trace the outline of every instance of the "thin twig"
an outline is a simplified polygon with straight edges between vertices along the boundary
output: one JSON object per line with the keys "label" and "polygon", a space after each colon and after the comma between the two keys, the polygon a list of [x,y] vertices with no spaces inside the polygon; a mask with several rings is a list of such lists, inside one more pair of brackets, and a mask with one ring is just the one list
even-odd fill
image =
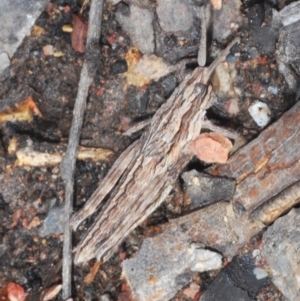
{"label": "thin twig", "polygon": [[88,95],[88,91],[93,79],[93,71],[92,64],[94,45],[97,45],[100,37],[102,16],[103,0],[92,0],[90,10],[88,31],[87,38],[85,58],[81,72],[77,95],[75,104],[74,113],[69,139],[68,148],[60,167],[60,172],[65,184],[65,204],[64,211],[65,215],[64,228],[63,261],[62,275],[63,289],[62,296],[64,300],[71,296],[71,284],[72,250],[71,230],[69,222],[72,211],[74,173],[75,171],[76,154],[86,105],[86,100]]}

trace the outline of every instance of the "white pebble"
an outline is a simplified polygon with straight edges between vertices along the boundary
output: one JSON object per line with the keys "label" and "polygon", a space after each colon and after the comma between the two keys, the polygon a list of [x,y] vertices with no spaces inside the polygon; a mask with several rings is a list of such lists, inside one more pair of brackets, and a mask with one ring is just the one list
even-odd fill
{"label": "white pebble", "polygon": [[255,268],[253,271],[253,272],[255,275],[257,280],[258,280],[268,277],[268,273],[263,269],[259,268]]}
{"label": "white pebble", "polygon": [[252,257],[254,257],[254,258],[260,255],[261,253],[260,249],[254,249],[252,253]]}
{"label": "white pebble", "polygon": [[268,104],[266,104],[262,102],[258,101],[256,102],[248,108],[248,110],[251,116],[258,126],[262,127],[266,126],[269,122],[270,120],[271,112],[267,105]]}

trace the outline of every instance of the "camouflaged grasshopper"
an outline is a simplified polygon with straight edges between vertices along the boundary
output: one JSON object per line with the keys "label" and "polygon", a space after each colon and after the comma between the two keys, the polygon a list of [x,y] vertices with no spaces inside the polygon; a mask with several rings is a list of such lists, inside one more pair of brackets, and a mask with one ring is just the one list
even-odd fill
{"label": "camouflaged grasshopper", "polygon": [[71,220],[71,226],[75,230],[82,221],[95,212],[100,204],[109,193],[109,198],[86,235],[76,248],[75,265],[95,257],[99,260],[107,260],[113,253],[127,235],[144,220],[161,204],[171,191],[180,173],[193,156],[189,148],[189,143],[197,137],[200,133],[204,117],[207,109],[210,105],[212,87],[208,85],[209,78],[216,67],[226,56],[234,44],[239,41],[236,37],[208,68],[197,67],[192,74],[188,75],[176,89],[166,103],[161,106],[153,117],[149,127],[142,136],[124,151],[116,161],[98,188],[87,202],[82,210],[74,214]]}

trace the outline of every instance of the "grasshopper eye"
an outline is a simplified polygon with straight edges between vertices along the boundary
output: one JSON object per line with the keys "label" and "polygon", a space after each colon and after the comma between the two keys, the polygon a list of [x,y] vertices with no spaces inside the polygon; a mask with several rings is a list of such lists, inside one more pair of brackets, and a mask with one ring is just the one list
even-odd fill
{"label": "grasshopper eye", "polygon": [[195,84],[194,90],[194,94],[196,98],[198,98],[204,96],[207,92],[207,86],[205,84],[201,83],[196,83],[198,84]]}

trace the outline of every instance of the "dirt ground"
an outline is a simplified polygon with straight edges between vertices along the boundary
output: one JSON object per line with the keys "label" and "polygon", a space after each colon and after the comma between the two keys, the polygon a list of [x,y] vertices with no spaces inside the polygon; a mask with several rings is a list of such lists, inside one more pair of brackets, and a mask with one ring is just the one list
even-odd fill
{"label": "dirt ground", "polygon": [[[63,206],[64,198],[64,186],[59,174],[59,165],[43,166],[28,166],[19,162],[17,167],[17,151],[30,146],[30,150],[58,153],[64,148],[68,140],[78,83],[84,54],[73,50],[70,33],[62,31],[63,25],[72,24],[73,14],[78,15],[85,23],[88,19],[89,5],[82,6],[82,1],[70,0],[57,0],[52,2],[36,22],[35,29],[24,41],[13,58],[11,69],[0,78],[0,111],[4,110],[8,115],[13,114],[6,108],[15,108],[31,96],[40,113],[34,115],[32,120],[16,120],[11,117],[0,123],[0,265],[0,288],[11,282],[16,282],[23,286],[29,293],[27,300],[40,300],[41,292],[50,285],[61,283],[62,234],[52,234],[41,238],[39,230],[51,208]],[[167,98],[180,80],[177,74],[168,75],[141,88],[129,86],[120,72],[126,68],[125,55],[132,45],[128,35],[115,20],[115,6],[105,3],[102,26],[102,34],[99,46],[101,56],[94,61],[97,72],[90,90],[80,142],[81,146],[112,150],[111,154],[102,160],[96,162],[91,159],[78,160],[76,164],[74,211],[79,210],[94,191],[120,153],[138,137],[140,132],[129,137],[121,134],[133,123],[151,117],[159,107]],[[125,281],[121,277],[121,261],[131,256],[138,250],[143,238],[155,234],[155,226],[179,215],[185,210],[178,199],[176,189],[165,203],[156,210],[149,219],[129,235],[113,257],[100,267],[91,283],[85,278],[95,263],[94,259],[84,265],[74,267],[73,276],[74,300],[100,300],[100,296],[106,293],[114,300],[129,300]],[[256,67],[243,53],[243,43],[238,51],[242,54],[237,64],[240,80],[237,84],[240,89],[252,96],[240,103],[241,110],[237,116],[229,117],[222,105],[217,103],[209,112],[208,116],[219,124],[232,128],[251,141],[261,130],[246,113],[249,100],[255,99],[255,87],[260,86],[262,82],[280,84],[282,88],[280,94],[268,98],[268,104],[272,112],[272,120],[278,119],[282,113],[293,105],[295,97],[277,70],[274,54],[260,55]],[[285,300],[273,285],[258,296],[256,300]],[[217,271],[195,275],[194,279],[204,290],[216,275]],[[94,218],[89,218],[73,236],[75,246],[86,232]],[[42,48],[46,45],[52,45],[58,55],[46,55]],[[242,40],[248,39],[251,33],[248,27],[241,28]],[[171,300],[193,300],[181,292]],[[196,166],[204,169],[204,165],[195,160]],[[197,50],[188,55],[196,58]],[[244,18],[249,18],[245,5]],[[252,250],[250,241],[246,251]],[[60,293],[55,300],[61,300]],[[217,46],[212,43],[210,50]],[[117,40],[116,36],[123,38]]]}

